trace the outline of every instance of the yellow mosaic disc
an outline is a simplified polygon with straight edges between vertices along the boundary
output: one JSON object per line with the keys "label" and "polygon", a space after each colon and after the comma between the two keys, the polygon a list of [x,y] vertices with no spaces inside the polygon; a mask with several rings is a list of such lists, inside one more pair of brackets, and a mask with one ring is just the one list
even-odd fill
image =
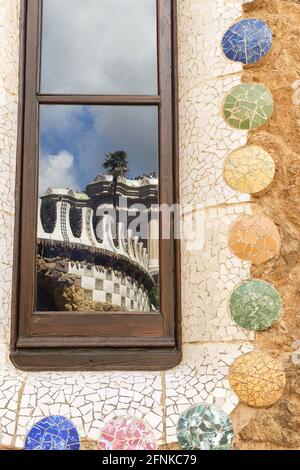
{"label": "yellow mosaic disc", "polygon": [[252,352],[241,356],[236,360],[230,368],[229,377],[229,381],[232,389],[236,394],[241,402],[243,402],[249,406],[258,408],[271,406],[279,400],[283,395],[286,383],[286,375],[283,367],[279,362],[268,355],[258,352]]}
{"label": "yellow mosaic disc", "polygon": [[265,189],[273,180],[275,173],[275,163],[272,156],[260,147],[254,145],[244,146],[232,152],[227,158],[224,165],[224,178],[227,184],[232,188],[242,193],[250,194],[259,192]]}

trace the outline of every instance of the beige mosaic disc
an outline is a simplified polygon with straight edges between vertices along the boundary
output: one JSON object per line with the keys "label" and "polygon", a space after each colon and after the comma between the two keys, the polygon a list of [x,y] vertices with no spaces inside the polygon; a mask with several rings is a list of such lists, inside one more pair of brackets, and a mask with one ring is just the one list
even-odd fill
{"label": "beige mosaic disc", "polygon": [[259,264],[263,263],[279,254],[281,242],[279,232],[273,221],[266,217],[261,215],[252,216],[250,215],[242,215],[232,225],[229,231],[229,246],[233,253],[242,260],[246,260],[254,264]]}
{"label": "beige mosaic disc", "polygon": [[254,145],[250,145],[238,149],[232,152],[227,158],[224,165],[224,178],[227,184],[232,188],[243,193],[250,194],[259,192],[266,188],[273,180],[275,173],[275,163],[272,156],[260,147]]}
{"label": "beige mosaic disc", "polygon": [[271,406],[275,403],[282,397],[286,383],[286,377],[283,367],[278,361],[267,355],[259,352],[252,352],[241,356],[236,360],[230,368],[229,375],[229,381],[232,389],[236,394],[240,400],[249,406],[258,408]]}

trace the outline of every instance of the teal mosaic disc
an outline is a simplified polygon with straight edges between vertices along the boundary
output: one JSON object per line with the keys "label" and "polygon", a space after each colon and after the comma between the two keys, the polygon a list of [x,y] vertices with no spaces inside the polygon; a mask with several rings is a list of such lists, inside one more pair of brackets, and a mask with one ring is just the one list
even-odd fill
{"label": "teal mosaic disc", "polygon": [[265,86],[254,83],[250,83],[248,84],[241,84],[233,88],[228,94],[225,99],[223,109],[225,119],[231,127],[243,130],[250,130],[259,128],[266,123],[273,113],[273,98],[271,93]]}
{"label": "teal mosaic disc", "polygon": [[270,284],[261,280],[253,280],[244,283],[237,287],[232,294],[229,302],[231,315],[234,321],[243,328],[254,331],[263,331],[271,327],[279,318],[282,306],[282,303],[280,295],[276,289]]}
{"label": "teal mosaic disc", "polygon": [[204,404],[192,407],[183,413],[180,418],[177,427],[177,436],[179,443],[184,450],[228,450],[232,448],[233,432],[232,423],[230,418],[227,414],[213,406]]}

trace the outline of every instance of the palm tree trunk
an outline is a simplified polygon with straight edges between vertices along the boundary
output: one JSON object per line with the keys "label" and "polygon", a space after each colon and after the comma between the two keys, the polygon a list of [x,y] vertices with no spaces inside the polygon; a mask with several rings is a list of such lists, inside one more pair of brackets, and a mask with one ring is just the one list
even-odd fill
{"label": "palm tree trunk", "polygon": [[118,178],[119,177],[115,176],[113,178],[113,206],[116,211],[117,205],[117,190]]}

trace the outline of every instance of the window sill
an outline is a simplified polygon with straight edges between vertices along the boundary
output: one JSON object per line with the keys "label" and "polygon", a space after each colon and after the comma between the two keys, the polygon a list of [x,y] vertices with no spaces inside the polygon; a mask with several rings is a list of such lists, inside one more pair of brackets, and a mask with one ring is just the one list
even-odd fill
{"label": "window sill", "polygon": [[153,349],[81,349],[30,349],[21,349],[19,348],[12,351],[10,355],[10,360],[17,369],[30,372],[43,371],[140,371],[159,371],[171,369],[179,364],[182,359],[182,352],[175,348]]}

